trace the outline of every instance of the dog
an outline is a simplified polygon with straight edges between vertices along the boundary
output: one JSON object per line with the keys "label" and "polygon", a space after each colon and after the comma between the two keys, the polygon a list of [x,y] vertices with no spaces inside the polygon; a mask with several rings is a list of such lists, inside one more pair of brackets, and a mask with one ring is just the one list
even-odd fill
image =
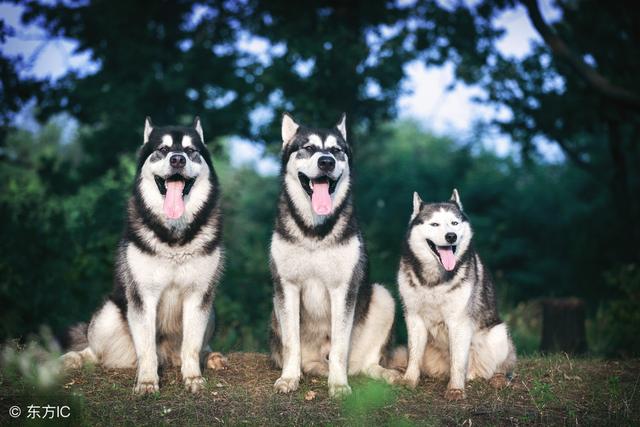
{"label": "dog", "polygon": [[399,291],[402,298],[409,339],[408,365],[402,381],[414,389],[417,385],[421,372],[433,377],[443,377],[449,374],[449,382],[445,396],[449,400],[465,399],[465,381],[480,377],[490,380],[491,384],[497,387],[505,387],[516,362],[515,349],[506,326],[498,315],[494,285],[489,272],[473,246],[473,232],[467,217],[464,213],[458,192],[454,190],[450,200],[442,203],[424,203],[418,194],[414,192],[412,213],[398,272]]}
{"label": "dog", "polygon": [[276,392],[287,393],[298,389],[301,373],[328,377],[329,394],[334,397],[351,393],[347,375],[360,373],[392,383],[401,377],[397,371],[384,368],[394,317],[395,303],[389,291],[381,285],[369,284],[367,274],[367,255],[354,211],[351,194],[352,151],[347,139],[345,114],[331,129],[315,129],[299,124],[288,114],[284,114],[282,122],[281,192],[278,203],[278,211],[271,243],[270,263],[274,286],[273,309],[271,331],[271,356],[277,367],[282,369],[281,377],[273,384]]}
{"label": "dog", "polygon": [[201,362],[212,368],[221,368],[226,362],[220,353],[212,353],[208,345],[214,329],[213,298],[223,269],[222,222],[219,185],[209,153],[205,145],[201,123],[197,116],[192,127],[154,127],[148,116],[145,122],[143,144],[139,151],[134,189],[128,203],[126,227],[117,250],[113,292],[94,314],[89,324],[77,325],[70,330],[72,350],[63,356],[64,367],[77,368],[87,361],[100,364],[109,368],[138,368],[134,390],[138,395],[159,391],[158,365],[180,367],[185,388],[194,393],[202,389],[204,382],[201,371]]}

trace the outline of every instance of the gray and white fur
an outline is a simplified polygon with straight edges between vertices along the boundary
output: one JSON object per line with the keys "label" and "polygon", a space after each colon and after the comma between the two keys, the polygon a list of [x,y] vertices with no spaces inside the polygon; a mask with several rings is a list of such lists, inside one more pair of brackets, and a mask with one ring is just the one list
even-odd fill
{"label": "gray and white fur", "polygon": [[449,384],[445,396],[451,401],[465,398],[465,381],[480,378],[489,379],[495,387],[505,386],[516,361],[516,353],[505,323],[499,318],[493,281],[488,270],[482,262],[472,243],[473,232],[468,219],[463,211],[458,192],[454,190],[451,200],[443,203],[425,203],[414,193],[413,210],[398,273],[399,290],[402,298],[409,339],[408,363],[403,381],[413,388],[417,385],[421,373],[434,377],[449,377]]}
{"label": "gray and white fur", "polygon": [[[134,391],[140,394],[156,392],[159,388],[158,364],[180,366],[185,387],[192,392],[198,392],[203,386],[201,363],[214,368],[220,367],[225,359],[218,353],[212,353],[208,345],[214,329],[213,297],[223,268],[223,249],[221,243],[222,224],[218,181],[203,136],[200,121],[197,117],[191,127],[154,127],[148,117],[145,122],[144,142],[139,152],[137,171],[133,193],[129,200],[126,227],[117,250],[113,292],[93,316],[88,326],[78,326],[71,329],[72,350],[62,357],[66,367],[76,368],[89,361],[111,368],[138,368]],[[167,213],[168,204],[173,210],[170,217]],[[172,197],[173,205],[167,198]]]}
{"label": "gray and white fur", "polygon": [[392,382],[399,378],[399,372],[382,367],[394,320],[394,302],[388,290],[382,286],[369,284],[367,273],[367,256],[352,204],[351,191],[352,152],[347,141],[345,115],[332,129],[313,129],[300,125],[286,113],[282,121],[282,188],[278,203],[278,213],[271,243],[270,258],[274,287],[272,323],[271,357],[283,373],[274,386],[277,392],[286,393],[296,390],[302,373],[327,376],[330,396],[350,394],[347,375],[360,373]]}

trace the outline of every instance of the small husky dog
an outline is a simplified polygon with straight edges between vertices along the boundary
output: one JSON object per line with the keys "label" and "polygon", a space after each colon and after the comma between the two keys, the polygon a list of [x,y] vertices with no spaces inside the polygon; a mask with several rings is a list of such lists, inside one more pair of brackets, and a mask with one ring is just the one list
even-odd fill
{"label": "small husky dog", "polygon": [[413,210],[398,273],[399,290],[403,301],[409,341],[409,359],[403,382],[412,387],[416,387],[421,372],[436,377],[449,376],[449,382],[445,397],[451,401],[465,398],[465,381],[480,377],[488,379],[494,387],[501,387],[507,384],[506,376],[510,376],[516,361],[516,353],[505,324],[500,320],[497,310],[494,286],[490,275],[472,244],[473,233],[468,219],[463,212],[458,192],[454,190],[450,202],[424,204],[418,194],[414,193]]}
{"label": "small husky dog", "polygon": [[223,266],[222,231],[218,182],[204,139],[200,119],[196,118],[192,127],[154,127],[148,117],[145,122],[144,142],[140,150],[133,194],[129,200],[126,227],[117,252],[113,293],[95,313],[89,324],[77,325],[71,329],[72,351],[62,356],[65,367],[78,368],[85,361],[96,362],[110,368],[138,368],[134,392],[139,394],[152,393],[159,389],[158,364],[180,366],[185,388],[195,393],[203,387],[204,380],[201,373],[201,362],[212,368],[222,367],[225,359],[218,353],[211,353],[208,344],[214,329],[213,297]]}
{"label": "small husky dog", "polygon": [[367,256],[352,204],[351,187],[352,153],[347,141],[345,114],[332,129],[312,129],[299,124],[286,113],[282,121],[282,189],[278,204],[278,212],[270,252],[274,290],[272,324],[271,357],[283,373],[274,385],[276,392],[287,393],[298,389],[301,373],[328,376],[329,394],[333,396],[350,394],[347,375],[361,373],[392,382],[399,379],[399,372],[382,367],[394,319],[394,300],[384,286],[369,284],[367,276]]}

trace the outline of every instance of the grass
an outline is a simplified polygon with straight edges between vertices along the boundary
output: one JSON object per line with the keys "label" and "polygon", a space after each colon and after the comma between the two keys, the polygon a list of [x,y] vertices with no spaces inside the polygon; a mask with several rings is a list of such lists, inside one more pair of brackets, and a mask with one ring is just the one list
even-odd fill
{"label": "grass", "polygon": [[[25,413],[16,421],[8,417],[8,407],[19,404],[25,412],[27,404],[65,404],[71,407],[72,416],[64,421],[69,425],[212,425],[216,424],[279,425],[466,425],[640,425],[640,360],[613,361],[587,358],[575,359],[563,355],[525,358],[520,361],[511,385],[504,390],[494,390],[484,381],[474,381],[467,385],[467,400],[460,402],[447,402],[443,397],[446,385],[444,380],[423,379],[415,391],[389,385],[359,377],[350,378],[354,394],[343,400],[335,400],[328,397],[326,378],[304,377],[299,390],[289,395],[275,395],[272,386],[280,373],[270,365],[266,355],[254,353],[231,353],[228,367],[222,371],[206,371],[207,384],[205,390],[196,396],[183,390],[178,369],[170,369],[161,373],[161,391],[155,395],[140,397],[132,395],[134,372],[130,370],[108,370],[98,367],[89,367],[65,374],[57,385],[42,390],[6,371],[0,376],[0,426],[26,422]],[[53,421],[40,422],[50,426]]]}

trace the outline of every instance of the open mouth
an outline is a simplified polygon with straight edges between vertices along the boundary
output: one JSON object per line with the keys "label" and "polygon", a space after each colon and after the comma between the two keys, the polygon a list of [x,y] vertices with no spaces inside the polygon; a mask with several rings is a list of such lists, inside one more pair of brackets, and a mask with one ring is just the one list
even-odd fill
{"label": "open mouth", "polygon": [[329,194],[333,194],[337,185],[338,180],[334,180],[326,176],[311,179],[302,173],[297,173],[302,186],[309,196],[313,195],[314,188],[317,184],[324,185],[328,185]]}
{"label": "open mouth", "polygon": [[313,211],[318,215],[327,215],[331,213],[333,207],[333,203],[331,196],[335,191],[339,178],[335,180],[327,176],[323,176],[315,178],[310,178],[302,173],[298,173],[299,180],[303,188],[311,198]]}
{"label": "open mouth", "polygon": [[457,261],[455,253],[456,253],[457,245],[445,246],[438,246],[434,244],[431,240],[427,239],[428,244],[430,248],[439,260],[444,269],[448,271],[452,271],[455,267]]}
{"label": "open mouth", "polygon": [[164,206],[163,206],[165,214],[169,219],[176,219],[183,215],[185,209],[184,202],[184,197],[188,195],[195,181],[195,178],[186,178],[178,173],[165,178],[156,175],[154,178],[159,191],[164,197]]}
{"label": "open mouth", "polygon": [[154,176],[156,184],[158,188],[160,193],[164,196],[166,196],[167,190],[167,183],[174,182],[183,182],[184,184],[182,191],[183,196],[188,195],[195,181],[195,178],[186,178],[179,174],[174,174],[167,178],[163,178],[157,175]]}

